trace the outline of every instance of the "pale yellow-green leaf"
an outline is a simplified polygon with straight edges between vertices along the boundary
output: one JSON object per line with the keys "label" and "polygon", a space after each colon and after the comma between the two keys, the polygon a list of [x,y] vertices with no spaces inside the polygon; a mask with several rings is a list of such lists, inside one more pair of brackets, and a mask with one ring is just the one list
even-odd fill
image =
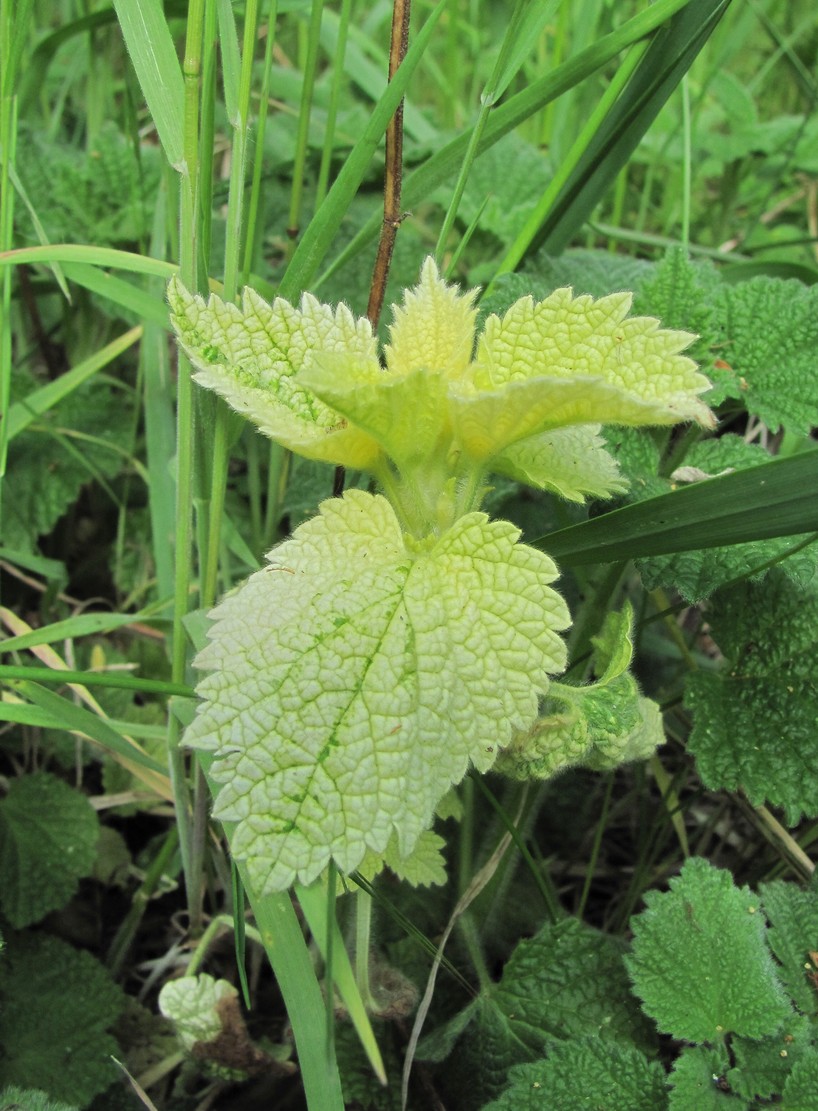
{"label": "pale yellow-green leaf", "polygon": [[230,982],[222,979],[217,980],[208,974],[204,973],[194,976],[186,976],[166,982],[159,995],[159,1007],[162,1014],[174,1023],[177,1035],[185,1048],[190,1051],[196,1043],[213,1041],[223,1030],[218,1008],[223,999],[237,997],[237,990]]}
{"label": "pale yellow-green leaf", "polygon": [[306,385],[321,399],[378,442],[402,470],[423,465],[424,461],[445,448],[444,438],[449,431],[446,398],[446,383],[441,373],[423,368],[411,371],[400,377],[394,377],[381,370],[367,380],[355,376],[355,369],[344,356],[325,356],[301,376]]}
{"label": "pale yellow-green leaf", "polygon": [[342,353],[366,373],[379,370],[375,341],[367,320],[356,320],[344,305],[334,310],[306,293],[298,309],[278,297],[271,306],[250,288],[245,289],[240,307],[212,295],[207,302],[189,293],[175,278],[167,288],[173,323],[180,343],[196,369],[195,378],[202,385],[212,389],[265,433],[292,450],[315,459],[370,469],[380,454],[379,446],[364,432],[349,425],[344,417],[320,400],[298,377],[321,354]]}
{"label": "pale yellow-green leaf", "polygon": [[606,448],[597,425],[576,425],[533,436],[511,445],[491,461],[491,470],[528,485],[549,490],[569,500],[581,502],[587,497],[604,498],[624,491],[628,485],[621,477],[618,466]]}
{"label": "pale yellow-green leaf", "polygon": [[392,508],[384,498],[355,490],[322,505],[320,513],[270,554],[270,562],[214,610],[210,642],[196,660],[209,673],[197,688],[204,701],[186,736],[187,743],[213,752],[212,778],[221,785],[214,814],[236,824],[230,847],[245,864],[257,893],[286,889],[296,878],[310,884],[333,859],[344,873],[357,868],[368,850],[382,855],[394,833],[399,854],[406,858],[431,822],[437,802],[471,765],[485,771],[515,731],[530,728],[551,675],[564,667],[565,647],[558,633],[570,621],[564,602],[548,585],[558,573],[547,555],[518,543],[519,531],[506,522],[491,522],[481,513],[467,514],[433,544],[407,546]]}
{"label": "pale yellow-green leaf", "polygon": [[540,303],[527,296],[516,302],[502,318],[490,316],[478,341],[472,373],[452,387],[453,426],[462,444],[475,459],[485,460],[511,444],[540,432],[570,424],[605,423],[629,425],[668,424],[692,419],[712,428],[714,416],[697,396],[710,386],[693,361],[680,353],[695,338],[687,333],[662,329],[658,320],[645,317],[627,318],[631,294],[615,294],[595,301],[588,296],[574,297],[570,289],[559,289]]}
{"label": "pale yellow-green leaf", "polygon": [[441,372],[448,378],[456,379],[464,375],[471,362],[474,344],[476,310],[473,304],[477,290],[462,294],[458,288],[443,281],[440,277],[434,260],[429,256],[423,265],[418,286],[405,291],[403,306],[393,305],[393,322],[390,328],[390,344],[386,349],[386,359],[390,374],[400,376],[422,368]]}
{"label": "pale yellow-green leaf", "polygon": [[412,851],[405,857],[401,856],[398,847],[397,835],[392,835],[383,856],[368,851],[358,869],[358,873],[371,882],[386,866],[400,879],[415,887],[422,886],[444,885],[448,879],[442,851],[445,846],[445,840],[429,829],[421,833]]}

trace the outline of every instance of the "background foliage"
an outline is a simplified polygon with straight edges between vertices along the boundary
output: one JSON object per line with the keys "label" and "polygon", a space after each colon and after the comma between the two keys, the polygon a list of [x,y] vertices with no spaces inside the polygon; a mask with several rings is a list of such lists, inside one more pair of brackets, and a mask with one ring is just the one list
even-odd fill
{"label": "background foliage", "polygon": [[[527,1108],[818,1109],[818,897],[814,861],[818,808],[816,640],[818,533],[818,162],[815,10],[807,0],[583,1],[415,0],[406,63],[386,87],[392,5],[385,2],[117,0],[116,4],[0,0],[0,345],[2,432],[0,844],[0,1105],[49,1110],[400,1107],[403,1061],[414,1058],[406,1096],[411,1108]],[[164,284],[177,271],[188,288],[234,298],[243,284],[295,300],[304,289],[365,314],[383,209],[384,129],[404,92],[403,200],[386,298],[413,284],[428,253],[465,286],[482,285],[482,315],[570,283],[578,294],[634,290],[635,310],[700,336],[692,352],[712,382],[718,432],[605,430],[630,487],[618,502],[574,506],[499,479],[485,505],[558,560],[572,614],[570,683],[591,680],[591,650],[608,612],[634,608],[635,670],[644,693],[662,705],[667,743],[653,760],[602,773],[579,768],[534,786],[468,776],[441,810],[425,866],[409,877],[359,875],[268,900],[243,891],[219,830],[209,830],[206,768],[189,762],[178,742],[191,713],[189,660],[204,636],[204,612],[333,493],[333,470],[286,454],[193,387],[169,337]],[[158,993],[188,976],[200,1040],[178,1038]],[[411,1028],[444,931],[448,941],[422,1028]]]}

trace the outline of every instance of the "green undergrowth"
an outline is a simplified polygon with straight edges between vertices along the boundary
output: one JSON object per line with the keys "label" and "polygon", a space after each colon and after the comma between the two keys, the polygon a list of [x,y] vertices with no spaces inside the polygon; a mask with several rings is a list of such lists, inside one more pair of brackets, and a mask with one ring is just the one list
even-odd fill
{"label": "green undergrowth", "polygon": [[[818,684],[818,267],[815,235],[816,35],[807,1],[660,0],[620,5],[414,0],[406,62],[386,85],[392,5],[352,1],[0,3],[0,466],[4,470],[0,525],[0,1109],[32,1111],[253,1111],[275,1107],[327,1111],[553,1111],[818,1111]],[[382,133],[405,97],[397,234],[378,319],[367,321],[389,160]]]}

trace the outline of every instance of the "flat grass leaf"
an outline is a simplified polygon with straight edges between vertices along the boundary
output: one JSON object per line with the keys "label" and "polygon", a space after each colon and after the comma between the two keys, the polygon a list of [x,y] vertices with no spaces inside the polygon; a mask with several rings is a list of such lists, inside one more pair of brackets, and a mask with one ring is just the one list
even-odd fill
{"label": "flat grass leaf", "polygon": [[508,1015],[512,1027],[522,1041],[536,1051],[542,1051],[551,1039],[566,1040],[587,1036],[600,1039],[606,1044],[617,1042],[650,1047],[650,1037],[646,1023],[631,993],[620,947],[615,940],[591,929],[575,919],[566,919],[557,924],[544,926],[533,939],[521,940],[504,969],[502,979],[493,995],[494,1002]]}
{"label": "flat grass leaf", "polygon": [[243,292],[241,308],[212,295],[208,301],[190,294],[175,278],[167,287],[172,321],[181,345],[196,368],[195,380],[221,395],[233,408],[254,422],[267,436],[310,458],[366,469],[370,468],[380,450],[367,434],[348,426],[340,414],[325,404],[299,379],[299,372],[309,367],[317,354],[343,354],[359,366],[364,380],[379,372],[375,340],[366,319],[355,319],[345,305],[333,310],[306,293],[297,309],[278,297],[271,306],[249,287]]}
{"label": "flat grass leaf", "polygon": [[800,590],[777,567],[760,583],[744,583],[715,595],[709,615],[712,635],[726,658],[718,673],[694,672],[687,678],[684,703],[694,714],[689,746],[704,784],[714,790],[744,790],[755,806],[766,802],[784,808],[789,822],[795,824],[802,814],[818,814],[818,800],[815,789],[815,769],[818,764],[818,688],[815,682],[815,661],[818,650],[818,584]]}
{"label": "flat grass leaf", "polygon": [[510,1087],[497,1099],[485,1105],[481,1111],[622,1111],[662,1111],[667,1105],[664,1071],[658,1063],[649,1061],[637,1048],[609,1043],[586,1037],[551,1046],[547,1059],[513,1066],[509,1073]]}
{"label": "flat grass leaf", "polygon": [[669,1100],[669,1111],[749,1111],[750,1107],[746,1100],[731,1094],[725,1090],[726,1082],[724,1078],[729,1063],[722,1049],[697,1046],[684,1048],[674,1064],[669,1080],[671,1088]]}
{"label": "flat grass leaf", "polygon": [[41,919],[51,911],[64,906],[77,890],[79,879],[91,874],[99,833],[99,823],[96,813],[85,796],[50,774],[41,772],[10,780],[7,796],[0,801],[0,904],[6,917],[14,927],[21,928]]}
{"label": "flat grass leaf", "polygon": [[262,894],[285,889],[297,878],[306,886],[334,859],[344,873],[358,867],[367,849],[382,854],[395,830],[401,855],[408,855],[449,786],[462,778],[471,762],[480,770],[488,769],[514,729],[530,726],[551,674],[564,667],[565,647],[557,632],[570,621],[564,602],[548,585],[558,574],[551,559],[517,542],[519,530],[478,513],[468,514],[435,541],[408,548],[392,508],[384,498],[350,490],[344,497],[323,503],[320,514],[269,555],[270,563],[214,609],[210,643],[199,655],[196,665],[211,672],[198,686],[204,702],[186,736],[188,744],[214,752],[213,777],[221,786],[214,813],[221,819],[238,823],[230,841],[234,855],[246,863],[255,889]]}
{"label": "flat grass leaf", "polygon": [[[803,536],[785,536],[770,539],[683,552],[639,560],[637,564],[646,589],[652,590],[659,586],[673,586],[687,602],[697,602],[708,597],[719,588],[761,568],[770,561],[782,556],[781,568],[799,583],[810,577],[810,564],[813,574],[818,573],[818,544],[813,544],[790,559],[785,555],[807,538]],[[770,456],[763,448],[745,442],[740,436],[725,434],[718,438],[705,441],[694,446],[685,458],[688,472],[694,480],[720,474],[729,469],[742,470],[769,462]],[[656,479],[650,484],[632,487],[632,493],[638,496],[652,496],[670,491],[673,487],[689,482],[684,473],[669,481]]]}
{"label": "flat grass leaf", "polygon": [[87,952],[76,950],[60,939],[43,934],[11,935],[0,963],[0,994],[4,1000],[0,1013],[0,1044],[4,1048],[0,1061],[0,1083],[40,1088],[53,1097],[85,1107],[97,1095],[122,1076],[110,1058],[121,1052],[115,1039],[106,1032],[125,1007],[125,995],[100,963]]}
{"label": "flat grass leaf", "polygon": [[655,1019],[660,1030],[682,1040],[697,1042],[719,1042],[728,1032],[756,1038],[773,1033],[793,1011],[778,980],[765,940],[765,924],[756,897],[746,888],[736,888],[729,873],[715,868],[701,858],[688,859],[679,877],[671,880],[669,892],[650,891],[645,897],[646,909],[632,920],[633,944],[627,963],[637,993],[642,999],[645,1012]]}
{"label": "flat grass leaf", "polygon": [[779,976],[800,1011],[805,1015],[818,1016],[818,902],[818,893],[813,889],[803,889],[792,883],[775,882],[760,885],[759,890],[766,916],[770,924],[767,935],[770,948],[780,965]]}
{"label": "flat grass leaf", "polygon": [[782,425],[789,430],[806,434],[818,423],[818,362],[814,356],[818,344],[818,289],[805,286],[797,281],[758,276],[739,284],[722,286],[716,304],[724,329],[724,357],[745,385],[742,395],[747,410],[775,431]]}

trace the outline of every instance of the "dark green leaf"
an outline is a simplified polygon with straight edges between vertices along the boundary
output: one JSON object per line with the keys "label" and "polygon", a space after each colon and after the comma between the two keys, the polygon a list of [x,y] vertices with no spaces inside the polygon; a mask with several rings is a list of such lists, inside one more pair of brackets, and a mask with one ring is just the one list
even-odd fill
{"label": "dark green leaf", "polygon": [[631,1111],[662,1111],[667,1105],[664,1071],[659,1064],[650,1061],[635,1047],[615,1045],[591,1038],[580,1038],[567,1043],[551,1046],[547,1060],[513,1066],[509,1075],[511,1085],[501,1096],[484,1107],[483,1111]]}
{"label": "dark green leaf", "polygon": [[54,1098],[85,1105],[96,1095],[121,1076],[110,1057],[120,1053],[116,1040],[106,1032],[124,1008],[125,996],[101,965],[88,953],[78,951],[59,939],[41,934],[11,936],[0,967],[0,991],[4,999],[0,1014],[0,1045],[4,1046],[0,1062],[0,1082],[42,1089]]}
{"label": "dark green leaf", "polygon": [[79,879],[91,874],[99,832],[98,818],[86,797],[49,773],[40,772],[10,781],[8,795],[0,802],[0,906],[13,927],[21,928],[41,919],[48,913],[65,905],[78,888]]}
{"label": "dark green leaf", "polygon": [[818,685],[815,680],[815,661],[818,650],[818,583],[805,591],[793,583],[777,568],[761,583],[744,583],[715,595],[710,614],[711,634],[727,659],[718,673],[698,671],[688,676],[684,703],[693,712],[694,722],[689,744],[704,783],[713,789],[744,790],[756,806],[765,801],[784,808],[790,821],[795,823],[803,813],[817,813],[816,770],[818,763]]}
{"label": "dark green leaf", "polygon": [[633,948],[627,962],[637,994],[642,998],[645,1011],[655,1019],[660,1029],[679,1039],[701,1043],[718,1042],[729,1032],[757,1038],[774,1032],[793,1011],[775,974],[765,942],[765,924],[757,900],[747,888],[736,888],[729,873],[715,868],[702,858],[691,858],[685,863],[680,876],[670,881],[669,892],[650,891],[645,897],[646,909],[632,920]]}

